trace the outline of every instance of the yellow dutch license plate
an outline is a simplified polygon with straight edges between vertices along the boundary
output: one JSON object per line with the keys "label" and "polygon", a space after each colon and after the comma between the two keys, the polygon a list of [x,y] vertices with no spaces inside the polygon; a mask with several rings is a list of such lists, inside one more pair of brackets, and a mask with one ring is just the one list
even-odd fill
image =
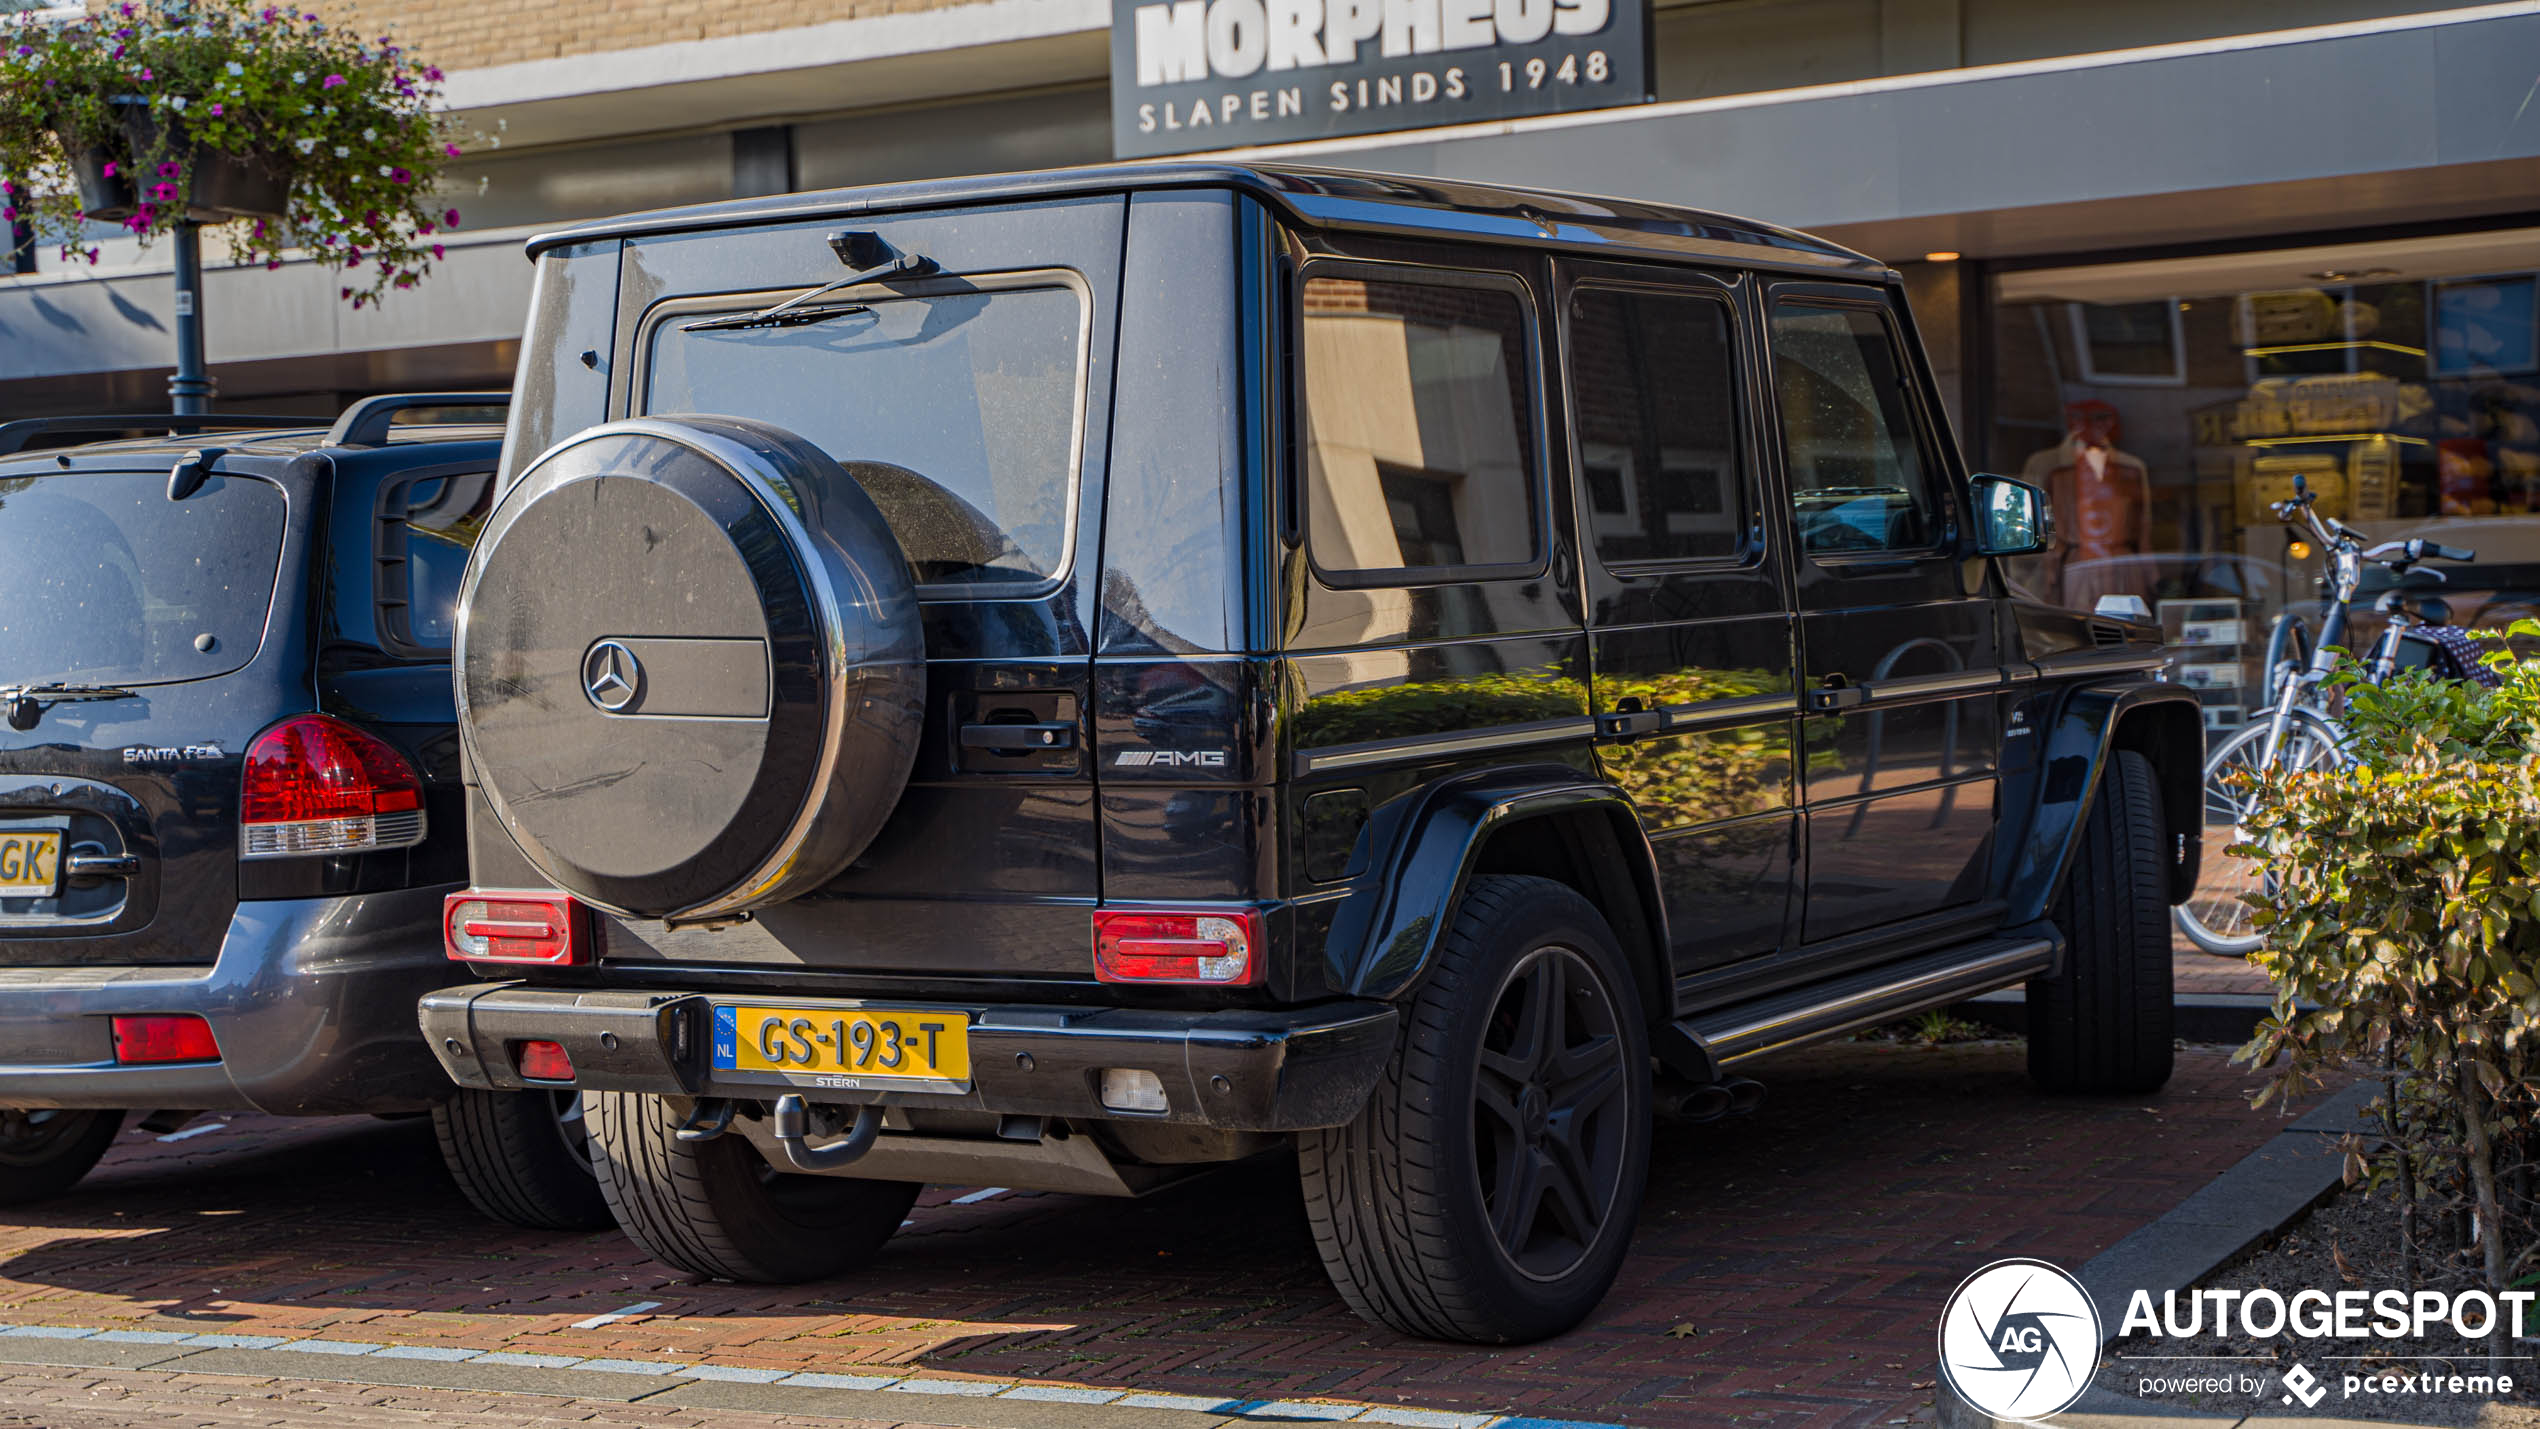
{"label": "yellow dutch license plate", "polygon": [[0,896],[54,897],[59,889],[62,834],[57,831],[17,831],[0,833]]}
{"label": "yellow dutch license plate", "polygon": [[870,1006],[788,1007],[721,1004],[714,1008],[713,1060],[717,1069],[757,1073],[773,1073],[823,1086],[850,1088],[905,1086],[966,1087],[970,1079],[967,1014],[939,1009]]}

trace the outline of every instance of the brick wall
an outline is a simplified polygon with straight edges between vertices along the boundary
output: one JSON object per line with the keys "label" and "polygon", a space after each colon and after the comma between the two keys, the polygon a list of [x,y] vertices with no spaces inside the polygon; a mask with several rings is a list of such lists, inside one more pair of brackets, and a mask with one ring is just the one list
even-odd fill
{"label": "brick wall", "polygon": [[785,29],[839,20],[947,7],[962,0],[757,0],[748,4],[703,4],[693,0],[542,0],[530,5],[489,4],[484,0],[327,0],[322,9],[372,35],[386,33],[448,71],[676,42]]}

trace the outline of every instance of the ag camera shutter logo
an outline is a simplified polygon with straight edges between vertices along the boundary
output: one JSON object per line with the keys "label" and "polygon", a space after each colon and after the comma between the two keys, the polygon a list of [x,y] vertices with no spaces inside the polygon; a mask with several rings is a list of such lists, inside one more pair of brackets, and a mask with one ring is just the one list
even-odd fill
{"label": "ag camera shutter logo", "polygon": [[1979,1269],[1958,1287],[1945,1306],[1939,1333],[1940,1369],[1950,1389],[1974,1409],[2003,1419],[2034,1420],[2066,1410],[2081,1397],[2096,1371],[2102,1336],[2096,1308],[2079,1282],[2057,1266],[2038,1260],[2017,1258],[1998,1261]]}

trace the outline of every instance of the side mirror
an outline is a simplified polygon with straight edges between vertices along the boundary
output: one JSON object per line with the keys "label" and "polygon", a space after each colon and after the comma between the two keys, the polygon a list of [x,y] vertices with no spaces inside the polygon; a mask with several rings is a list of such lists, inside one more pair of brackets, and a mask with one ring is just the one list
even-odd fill
{"label": "side mirror", "polygon": [[2053,521],[2046,492],[2030,482],[1992,474],[1977,474],[1969,480],[1975,506],[1979,555],[2007,557],[2044,551],[2052,541]]}

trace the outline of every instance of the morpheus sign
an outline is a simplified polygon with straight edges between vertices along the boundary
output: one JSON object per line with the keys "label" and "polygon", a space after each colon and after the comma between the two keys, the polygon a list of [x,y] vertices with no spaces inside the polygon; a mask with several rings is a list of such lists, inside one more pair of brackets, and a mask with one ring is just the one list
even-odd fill
{"label": "morpheus sign", "polygon": [[1650,97],[1649,0],[1113,0],[1112,83],[1115,154],[1134,158],[1557,113],[1644,102]]}

